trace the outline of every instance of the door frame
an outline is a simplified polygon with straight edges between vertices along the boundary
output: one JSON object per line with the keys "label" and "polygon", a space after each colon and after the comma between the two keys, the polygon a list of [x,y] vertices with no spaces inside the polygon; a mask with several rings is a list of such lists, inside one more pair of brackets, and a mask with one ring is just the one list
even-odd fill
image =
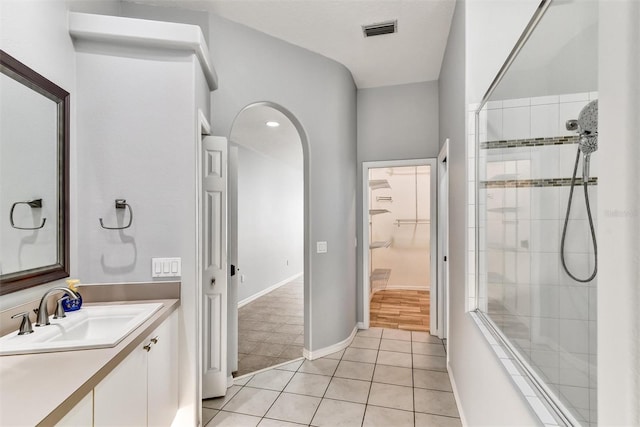
{"label": "door frame", "polygon": [[438,249],[437,297],[438,301],[436,317],[437,321],[434,333],[440,338],[445,340],[448,336],[448,323],[449,291],[448,287],[449,279],[449,264],[448,260],[449,234],[449,205],[448,201],[449,193],[449,175],[448,171],[449,149],[449,138],[445,139],[437,158],[438,162],[437,174],[438,178],[438,212],[437,216],[438,222],[438,239],[437,243]]}
{"label": "door frame", "polygon": [[[362,224],[363,236],[360,248],[362,259],[362,289],[363,325],[364,329],[368,329],[370,325],[370,276],[369,266],[370,262],[369,247],[370,234],[369,229],[369,170],[378,168],[412,166],[421,166],[426,165],[430,166],[430,216],[431,220],[430,227],[430,292],[434,289],[437,278],[437,199],[437,175],[436,170],[437,158],[422,158],[420,159],[369,161],[362,163]],[[430,301],[430,323],[434,321],[434,314],[437,310],[437,299],[432,297]]]}
{"label": "door frame", "polygon": [[[237,112],[229,128],[228,141],[235,144],[231,137],[231,133],[238,118],[244,111],[255,106],[265,106],[275,109],[287,117],[295,127],[301,142],[303,161],[303,202],[304,206],[303,229],[303,240],[304,260],[303,264],[304,290],[303,302],[304,308],[304,335],[303,356],[308,359],[311,352],[313,339],[312,314],[312,255],[315,249],[311,240],[311,196],[310,173],[310,145],[308,136],[301,122],[295,114],[281,105],[270,101],[258,101],[247,104]],[[228,234],[228,247],[237,247],[237,241],[231,242],[232,237],[237,239],[237,235]],[[237,291],[235,294],[236,300],[229,298],[227,303],[230,307],[233,303],[237,307]],[[241,264],[237,266],[239,271],[242,267]],[[236,307],[235,312],[237,316],[237,309]],[[236,335],[238,330],[236,326]]]}
{"label": "door frame", "polygon": [[196,252],[195,256],[196,264],[195,297],[196,301],[195,308],[196,325],[195,323],[196,343],[195,353],[196,359],[196,403],[197,425],[202,425],[202,375],[203,357],[202,353],[203,343],[203,322],[202,305],[203,301],[202,292],[202,267],[203,263],[202,246],[203,245],[202,202],[201,198],[202,188],[201,176],[202,170],[202,142],[204,137],[210,135],[211,131],[211,126],[203,111],[198,108],[198,130],[196,133],[195,172],[195,221],[196,225],[195,230]]}

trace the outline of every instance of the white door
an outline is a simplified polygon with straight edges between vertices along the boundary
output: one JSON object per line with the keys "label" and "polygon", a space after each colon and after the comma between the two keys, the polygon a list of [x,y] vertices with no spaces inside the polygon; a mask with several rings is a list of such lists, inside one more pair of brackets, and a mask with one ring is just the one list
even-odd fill
{"label": "white door", "polygon": [[203,325],[202,350],[203,369],[202,388],[202,398],[209,398],[225,395],[227,387],[227,257],[226,253],[227,243],[227,139],[223,137],[205,136],[202,141],[201,165],[202,177],[201,214],[202,252],[201,256],[203,305],[202,310]]}
{"label": "white door", "polygon": [[447,320],[446,311],[448,307],[448,299],[447,295],[448,289],[448,237],[449,233],[448,226],[448,199],[449,195],[448,172],[448,147],[449,141],[447,138],[438,156],[438,212],[437,216],[438,222],[438,243],[437,282],[435,299],[437,302],[435,313],[432,312],[432,325],[436,325],[432,329],[432,334],[436,335],[441,338],[447,338]]}

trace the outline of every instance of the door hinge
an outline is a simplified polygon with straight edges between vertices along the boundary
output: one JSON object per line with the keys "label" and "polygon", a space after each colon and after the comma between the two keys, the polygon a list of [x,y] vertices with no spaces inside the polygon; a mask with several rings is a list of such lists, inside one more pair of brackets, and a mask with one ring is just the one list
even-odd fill
{"label": "door hinge", "polygon": [[444,256],[444,262],[447,262],[447,256]]}
{"label": "door hinge", "polygon": [[230,270],[230,276],[235,276],[236,274],[236,266],[232,264],[231,263]]}

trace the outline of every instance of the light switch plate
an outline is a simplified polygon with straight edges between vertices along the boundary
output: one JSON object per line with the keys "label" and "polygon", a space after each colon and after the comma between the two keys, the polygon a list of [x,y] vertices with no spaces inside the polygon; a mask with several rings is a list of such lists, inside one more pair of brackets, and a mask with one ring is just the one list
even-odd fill
{"label": "light switch plate", "polygon": [[327,253],[328,250],[327,243],[326,241],[317,241],[317,253]]}
{"label": "light switch plate", "polygon": [[181,277],[181,257],[175,258],[152,258],[152,277]]}

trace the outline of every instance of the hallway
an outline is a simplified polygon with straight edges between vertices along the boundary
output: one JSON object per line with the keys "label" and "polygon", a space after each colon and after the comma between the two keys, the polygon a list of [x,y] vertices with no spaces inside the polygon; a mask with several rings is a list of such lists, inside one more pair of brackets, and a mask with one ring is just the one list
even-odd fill
{"label": "hallway", "polygon": [[203,401],[203,424],[207,426],[294,426],[298,425],[325,426],[439,426],[448,427],[461,426],[457,406],[446,369],[445,351],[441,341],[427,333],[375,328],[359,331],[348,348],[314,361],[300,359],[254,375],[237,378],[225,397]]}
{"label": "hallway", "polygon": [[304,343],[303,284],[302,276],[255,300],[240,308],[238,312],[238,370],[235,376],[240,376],[301,357]]}

